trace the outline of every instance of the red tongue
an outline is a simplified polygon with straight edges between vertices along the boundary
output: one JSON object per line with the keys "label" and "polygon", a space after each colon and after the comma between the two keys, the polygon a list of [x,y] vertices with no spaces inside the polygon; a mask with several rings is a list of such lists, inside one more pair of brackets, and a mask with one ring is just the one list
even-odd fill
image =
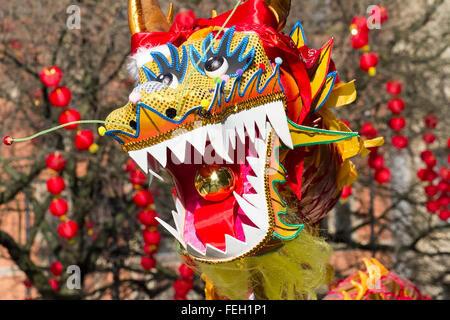
{"label": "red tongue", "polygon": [[235,225],[235,208],[236,200],[234,196],[230,196],[229,198],[221,202],[208,205],[203,205],[194,211],[194,226],[199,238],[205,245],[208,243],[225,252],[226,247],[225,242],[225,233],[236,238]]}

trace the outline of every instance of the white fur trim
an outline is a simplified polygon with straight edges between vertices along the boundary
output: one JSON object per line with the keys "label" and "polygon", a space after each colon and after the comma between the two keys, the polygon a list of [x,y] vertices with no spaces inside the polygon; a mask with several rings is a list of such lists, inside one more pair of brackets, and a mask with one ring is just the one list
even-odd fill
{"label": "white fur trim", "polygon": [[129,57],[129,61],[127,65],[127,69],[130,74],[134,79],[139,80],[139,69],[147,63],[153,61],[151,54],[153,52],[158,52],[162,54],[167,57],[170,57],[170,51],[167,45],[156,46],[158,47],[148,48],[139,48],[135,54]]}

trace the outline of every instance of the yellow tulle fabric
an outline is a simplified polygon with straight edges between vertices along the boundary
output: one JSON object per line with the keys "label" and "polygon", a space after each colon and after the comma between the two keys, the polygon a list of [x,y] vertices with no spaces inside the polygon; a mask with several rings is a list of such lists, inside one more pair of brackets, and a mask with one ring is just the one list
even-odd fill
{"label": "yellow tulle fabric", "polygon": [[257,257],[250,257],[223,264],[210,264],[198,263],[197,268],[202,274],[202,278],[214,286],[213,295],[208,298],[214,299],[227,298],[233,300],[246,300],[252,292],[256,299],[285,300],[316,299],[316,289],[330,281],[332,272],[327,263],[331,254],[331,248],[324,240],[311,234],[304,229],[295,240],[288,241],[279,250]]}

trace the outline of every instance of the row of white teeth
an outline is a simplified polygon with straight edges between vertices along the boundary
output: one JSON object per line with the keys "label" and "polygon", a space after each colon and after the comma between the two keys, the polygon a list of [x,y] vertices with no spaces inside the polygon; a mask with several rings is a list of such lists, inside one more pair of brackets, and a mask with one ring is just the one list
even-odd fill
{"label": "row of white teeth", "polygon": [[[148,165],[148,154],[160,164],[164,169],[167,165],[167,149],[168,147],[176,158],[171,160],[175,163],[186,163],[193,160],[186,152],[192,145],[203,157],[202,161],[206,159],[205,154],[206,148],[208,140],[216,155],[228,163],[237,163],[232,159],[236,145],[236,136],[240,138],[241,143],[245,145],[245,139],[247,135],[253,144],[257,137],[256,128],[258,128],[261,137],[266,137],[266,125],[268,120],[272,127],[285,145],[292,149],[293,145],[282,101],[276,101],[231,115],[223,123],[205,125],[188,132],[180,131],[174,133],[173,137],[153,146],[134,151],[129,152],[130,157],[135,161],[146,174],[150,173],[162,181],[161,176],[156,173],[154,169]],[[217,160],[214,156],[213,160]]]}
{"label": "row of white teeth", "polygon": [[[266,236],[269,226],[269,220],[264,181],[267,147],[269,134],[273,129],[285,144],[292,147],[292,142],[287,124],[286,117],[282,102],[273,102],[231,116],[223,123],[201,127],[172,139],[151,147],[137,151],[131,151],[130,155],[143,170],[159,177],[148,165],[147,154],[151,155],[164,168],[167,164],[167,147],[176,155],[180,162],[185,160],[186,143],[189,142],[200,154],[204,154],[208,136],[216,153],[220,155],[225,161],[232,162],[227,151],[233,151],[237,146],[245,145],[245,135],[244,128],[253,144],[257,155],[245,157],[252,168],[255,176],[249,175],[247,179],[257,193],[240,195],[234,193],[235,198],[243,211],[256,227],[242,224],[243,231],[245,236],[245,242],[225,234],[225,251],[219,249],[210,244],[206,244],[205,248],[199,248],[195,245],[185,241],[183,236],[184,232],[186,212],[185,207],[180,199],[174,196],[176,211],[172,211],[175,228],[157,217],[159,223],[170,232],[191,255],[201,260],[226,261],[241,255],[257,246]],[[260,134],[256,137],[255,123]],[[240,142],[235,140],[238,135]],[[221,132],[228,133],[221,136]]]}

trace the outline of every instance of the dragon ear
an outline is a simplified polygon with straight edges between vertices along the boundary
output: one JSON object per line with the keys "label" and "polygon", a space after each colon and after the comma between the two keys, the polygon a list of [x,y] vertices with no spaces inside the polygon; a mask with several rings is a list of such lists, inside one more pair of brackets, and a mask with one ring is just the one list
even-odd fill
{"label": "dragon ear", "polygon": [[128,0],[128,18],[131,35],[142,31],[153,32],[167,32],[170,28],[168,21],[173,10],[169,6],[169,18],[165,16],[160,7],[158,0]]}
{"label": "dragon ear", "polygon": [[300,48],[306,45],[306,39],[302,25],[300,21],[297,21],[292,30],[290,34],[290,36],[298,48]]}
{"label": "dragon ear", "polygon": [[287,18],[290,12],[291,0],[264,0],[266,4],[267,4],[274,14],[277,19],[278,23],[278,30],[281,30],[285,26]]}
{"label": "dragon ear", "polygon": [[320,50],[320,54],[314,66],[309,70],[310,76],[311,92],[313,100],[317,97],[324,85],[325,85],[329,69],[331,59],[331,55],[334,39],[332,39]]}

